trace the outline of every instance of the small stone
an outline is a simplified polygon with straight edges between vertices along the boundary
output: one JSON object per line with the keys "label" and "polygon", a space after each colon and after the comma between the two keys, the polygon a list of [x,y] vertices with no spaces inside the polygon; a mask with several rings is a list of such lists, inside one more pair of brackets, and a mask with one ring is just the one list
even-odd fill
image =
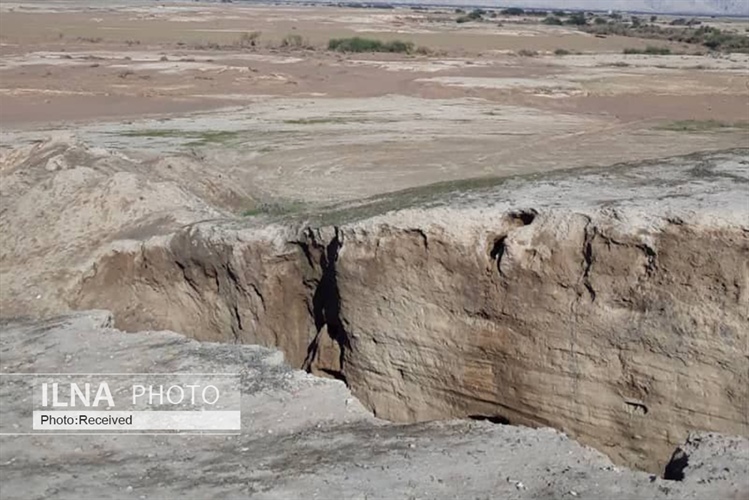
{"label": "small stone", "polygon": [[[67,166],[64,157],[60,154],[49,159],[46,164],[45,169],[50,172],[53,172],[60,169],[64,169]],[[37,297],[38,298],[41,296]]]}
{"label": "small stone", "polygon": [[131,492],[133,491],[133,487],[132,486],[128,486],[126,489],[126,491]]}

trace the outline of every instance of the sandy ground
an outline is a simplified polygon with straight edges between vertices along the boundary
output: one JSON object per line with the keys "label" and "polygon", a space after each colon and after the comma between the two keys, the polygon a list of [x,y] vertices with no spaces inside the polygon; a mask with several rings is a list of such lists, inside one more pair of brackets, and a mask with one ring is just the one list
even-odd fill
{"label": "sandy ground", "polygon": [[[254,201],[278,203],[330,203],[433,183],[485,176],[502,176],[589,165],[595,166],[746,145],[747,126],[727,127],[749,117],[747,55],[702,56],[698,55],[653,56],[620,54],[623,47],[642,47],[651,42],[636,39],[598,38],[568,28],[504,19],[458,25],[447,11],[387,10],[193,3],[92,5],[63,1],[3,4],[0,37],[0,147],[6,150],[75,131],[85,143],[132,157],[171,155],[211,162],[211,170],[233,179],[248,199],[221,206],[240,213]],[[363,34],[384,39],[403,38],[432,51],[426,55],[372,54],[337,54],[324,49],[329,37]],[[301,35],[305,48],[283,48],[280,41],[289,33]],[[255,47],[239,45],[242,33],[261,32]],[[693,131],[674,131],[674,121],[696,121]],[[552,54],[558,47],[580,53],[566,56]],[[522,49],[539,51],[535,57],[517,55]]]}
{"label": "sandy ground", "polygon": [[[181,112],[245,102],[248,96],[378,97],[393,94],[430,98],[475,97],[499,104],[527,104],[535,108],[606,116],[612,119],[716,119],[735,122],[747,116],[747,56],[737,55],[715,57],[680,55],[664,57],[620,55],[624,48],[643,48],[653,42],[623,37],[598,38],[572,29],[508,19],[456,25],[454,13],[413,11],[406,8],[390,10],[341,9],[326,7],[273,7],[203,3],[155,5],[143,3],[86,6],[75,2],[30,2],[19,4],[3,3],[0,36],[0,101],[3,127],[60,121]],[[355,35],[407,40],[430,50],[432,55],[340,55],[324,50],[330,38]],[[282,39],[291,33],[302,38],[305,48],[283,48]],[[242,34],[259,32],[256,47],[240,44]],[[693,47],[659,43],[686,54],[696,52]],[[556,48],[584,54],[576,56],[552,56]],[[521,50],[538,52],[539,57],[519,57]],[[657,96],[662,104],[653,109],[652,97]]]}

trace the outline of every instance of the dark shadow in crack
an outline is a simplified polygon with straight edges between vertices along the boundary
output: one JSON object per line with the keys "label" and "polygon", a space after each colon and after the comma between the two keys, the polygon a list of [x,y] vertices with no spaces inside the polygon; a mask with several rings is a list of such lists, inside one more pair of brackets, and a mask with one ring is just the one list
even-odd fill
{"label": "dark shadow in crack", "polygon": [[688,465],[689,461],[688,455],[681,449],[677,448],[665,468],[663,478],[667,480],[682,481],[685,476],[684,471]]}
{"label": "dark shadow in crack", "polygon": [[510,420],[502,415],[470,415],[467,417],[471,420],[480,421],[487,421],[495,424],[506,425],[510,425]]}
{"label": "dark shadow in crack", "polygon": [[310,371],[313,362],[317,356],[321,334],[325,335],[324,327],[327,326],[327,333],[339,346],[340,357],[339,362],[340,370],[320,369],[324,372],[343,382],[347,383],[343,370],[345,353],[350,346],[348,338],[340,318],[340,296],[337,283],[336,264],[341,243],[338,231],[336,229],[336,235],[327,245],[320,259],[320,263],[322,270],[322,275],[313,296],[313,314],[317,334],[308,347],[307,354],[303,369]]}

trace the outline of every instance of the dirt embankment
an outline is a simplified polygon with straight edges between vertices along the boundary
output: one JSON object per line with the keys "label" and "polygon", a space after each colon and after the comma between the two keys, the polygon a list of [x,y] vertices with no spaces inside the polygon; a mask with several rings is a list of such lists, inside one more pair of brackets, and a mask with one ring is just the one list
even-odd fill
{"label": "dirt embankment", "polygon": [[0,151],[0,230],[4,237],[0,250],[0,272],[2,279],[0,290],[0,315],[4,317],[50,315],[66,310],[67,291],[103,252],[123,241],[136,241],[169,234],[191,223],[225,217],[241,208],[253,206],[253,200],[229,175],[196,158],[187,155],[163,156],[146,160],[88,145],[65,134],[43,141],[38,141],[26,146]]}
{"label": "dirt embankment", "polygon": [[691,429],[748,435],[746,354],[749,293],[749,215],[746,210],[748,176],[745,152],[665,161],[655,165],[589,173],[530,183],[510,183],[481,194],[481,203],[467,194],[450,208],[408,210],[359,222],[319,229],[274,225],[258,230],[200,225],[110,253],[84,277],[70,305],[81,308],[101,307],[113,310],[118,327],[130,330],[169,328],[203,340],[261,344],[281,348],[293,365],[346,380],[354,394],[380,417],[406,422],[470,416],[526,425],[556,427],[612,456],[616,461],[653,471],[660,470]]}

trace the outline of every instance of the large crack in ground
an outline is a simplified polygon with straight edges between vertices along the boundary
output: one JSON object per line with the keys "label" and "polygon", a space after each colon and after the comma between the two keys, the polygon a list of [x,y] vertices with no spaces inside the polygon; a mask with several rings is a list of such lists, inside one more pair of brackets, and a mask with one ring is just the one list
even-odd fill
{"label": "large crack in ground", "polygon": [[[312,244],[319,245],[319,265],[322,272],[312,297],[313,313],[316,332],[314,339],[310,342],[302,368],[310,372],[315,372],[314,363],[319,358],[322,344],[327,338],[335,343],[339,352],[337,363],[325,368],[319,368],[321,372],[346,382],[344,364],[346,349],[350,348],[349,339],[340,317],[340,297],[337,283],[336,270],[336,263],[342,242],[337,228],[334,228],[334,237],[326,244],[321,244],[314,242],[299,242],[302,247]],[[305,250],[305,255],[310,254],[309,250]]]}
{"label": "large crack in ground", "polygon": [[[378,417],[401,423],[456,418],[479,418],[530,426],[551,426],[601,450],[617,462],[657,472],[692,429],[749,436],[749,421],[745,409],[749,376],[742,350],[747,343],[749,316],[749,221],[746,216],[746,184],[734,180],[746,176],[746,151],[735,151],[532,179],[506,180],[492,188],[444,195],[415,208],[411,190],[352,207],[341,206],[316,215],[312,224],[305,215],[221,221],[206,213],[205,221],[171,225],[156,234],[117,240],[90,253],[92,265],[70,272],[71,282],[59,282],[60,298],[71,309],[104,308],[113,311],[117,327],[128,331],[171,330],[202,341],[260,345],[280,349],[291,366],[345,381],[355,396]],[[75,250],[43,255],[61,265]],[[382,206],[402,208],[382,215]],[[22,290],[17,279],[10,289]]]}
{"label": "large crack in ground", "polygon": [[[714,342],[711,332],[720,331],[724,341],[736,346],[746,337],[744,298],[707,297],[693,286],[700,281],[703,290],[736,285],[745,290],[747,234],[741,230],[707,231],[682,225],[663,227],[644,244],[640,236],[617,233],[605,225],[605,218],[534,211],[510,212],[497,227],[486,228],[486,238],[501,234],[490,253],[472,253],[471,249],[488,247],[473,235],[466,241],[455,240],[437,229],[403,230],[388,226],[365,230],[354,227],[306,228],[282,241],[197,227],[134,253],[115,253],[98,262],[97,273],[83,282],[75,307],[104,307],[114,311],[118,327],[133,331],[149,328],[170,329],[203,340],[259,344],[280,349],[294,367],[345,381],[354,394],[379,417],[402,422],[457,418],[484,418],[521,425],[553,426],[609,454],[616,462],[661,472],[673,449],[691,428],[746,434],[747,418],[734,394],[746,392],[739,353]],[[712,248],[715,258],[691,268],[705,247]],[[710,400],[688,396],[706,391],[700,384],[712,386]]]}

